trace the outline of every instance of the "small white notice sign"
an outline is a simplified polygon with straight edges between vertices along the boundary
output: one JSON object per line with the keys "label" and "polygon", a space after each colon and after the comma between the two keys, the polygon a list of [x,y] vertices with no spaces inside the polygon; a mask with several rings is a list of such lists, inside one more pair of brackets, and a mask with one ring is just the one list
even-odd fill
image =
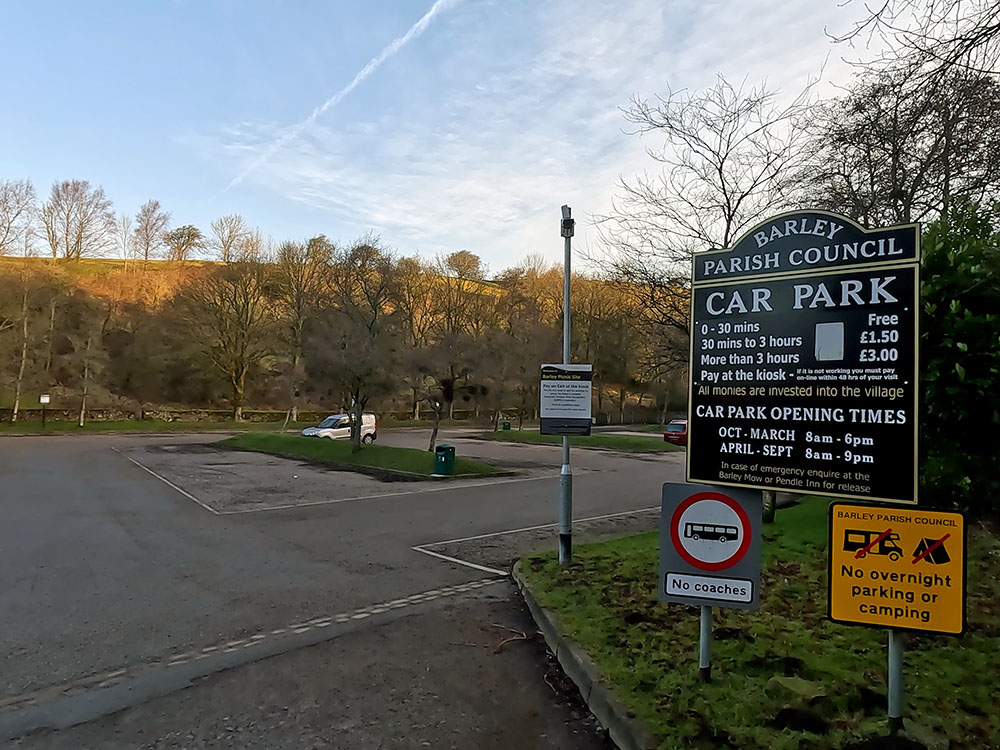
{"label": "small white notice sign", "polygon": [[665,582],[665,594],[676,596],[687,596],[728,602],[749,603],[753,601],[753,581],[745,579],[735,579],[707,576],[702,576],[677,573],[668,573]]}
{"label": "small white notice sign", "polygon": [[39,402],[44,405],[50,403],[50,395],[48,394],[41,394],[39,398]]}
{"label": "small white notice sign", "polygon": [[540,391],[540,434],[581,435],[590,435],[592,408],[592,364],[543,364],[541,368]]}

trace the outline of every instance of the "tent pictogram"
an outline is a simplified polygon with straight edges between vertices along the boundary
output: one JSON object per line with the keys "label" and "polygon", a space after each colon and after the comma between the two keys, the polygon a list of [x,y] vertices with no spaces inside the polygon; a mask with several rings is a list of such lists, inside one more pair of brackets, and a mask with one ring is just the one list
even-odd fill
{"label": "tent pictogram", "polygon": [[924,560],[932,564],[939,565],[949,563],[951,559],[944,545],[945,540],[951,535],[947,534],[939,540],[923,538],[917,546],[913,553],[914,558],[912,562],[915,564],[921,560]]}

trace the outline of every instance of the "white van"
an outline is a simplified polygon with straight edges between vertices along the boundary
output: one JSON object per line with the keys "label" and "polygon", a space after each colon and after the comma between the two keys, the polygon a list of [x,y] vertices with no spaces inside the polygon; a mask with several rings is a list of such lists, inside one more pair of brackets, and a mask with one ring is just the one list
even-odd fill
{"label": "white van", "polygon": [[[350,416],[346,414],[335,414],[327,417],[316,426],[305,428],[301,434],[308,437],[316,437],[334,439],[349,439],[351,434],[350,425],[351,427]],[[372,412],[362,414],[361,439],[364,444],[370,444],[377,439],[377,418]]]}

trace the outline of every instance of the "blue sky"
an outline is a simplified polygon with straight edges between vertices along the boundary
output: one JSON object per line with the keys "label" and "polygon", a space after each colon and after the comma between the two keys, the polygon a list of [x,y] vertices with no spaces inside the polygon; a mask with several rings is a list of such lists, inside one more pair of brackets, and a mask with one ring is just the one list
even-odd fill
{"label": "blue sky", "polygon": [[[147,198],[158,198],[177,224],[192,223],[206,229],[213,217],[236,212],[277,240],[324,234],[346,242],[371,228],[400,253],[427,256],[464,248],[480,254],[494,271],[515,263],[532,251],[560,259],[559,205],[570,202],[578,218],[578,242],[595,242],[585,217],[608,210],[617,178],[653,168],[637,138],[624,135],[620,109],[633,94],[650,96],[671,87],[697,89],[711,84],[716,73],[794,93],[827,61],[824,86],[845,82],[850,73],[824,32],[844,30],[859,11],[836,0],[545,0],[439,0],[254,0],[43,0],[7,4],[0,40],[7,73],[0,82],[0,179],[31,179],[42,196],[56,179],[81,178],[103,186],[118,210],[133,213]],[[424,25],[333,106],[309,121],[310,114],[351,83],[360,70],[395,40],[402,37],[434,7]]]}

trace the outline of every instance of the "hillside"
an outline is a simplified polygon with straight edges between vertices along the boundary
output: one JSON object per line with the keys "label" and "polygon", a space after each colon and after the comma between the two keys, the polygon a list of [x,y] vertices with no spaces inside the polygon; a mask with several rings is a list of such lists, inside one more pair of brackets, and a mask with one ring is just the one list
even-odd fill
{"label": "hillside", "polygon": [[143,303],[154,306],[169,298],[183,283],[218,265],[216,261],[200,260],[180,262],[161,260],[151,260],[145,265],[140,261],[129,261],[126,267],[124,260],[112,258],[92,258],[70,261],[47,258],[0,257],[0,274],[17,274],[27,267],[32,274],[46,277],[70,290],[79,289],[113,303]]}

